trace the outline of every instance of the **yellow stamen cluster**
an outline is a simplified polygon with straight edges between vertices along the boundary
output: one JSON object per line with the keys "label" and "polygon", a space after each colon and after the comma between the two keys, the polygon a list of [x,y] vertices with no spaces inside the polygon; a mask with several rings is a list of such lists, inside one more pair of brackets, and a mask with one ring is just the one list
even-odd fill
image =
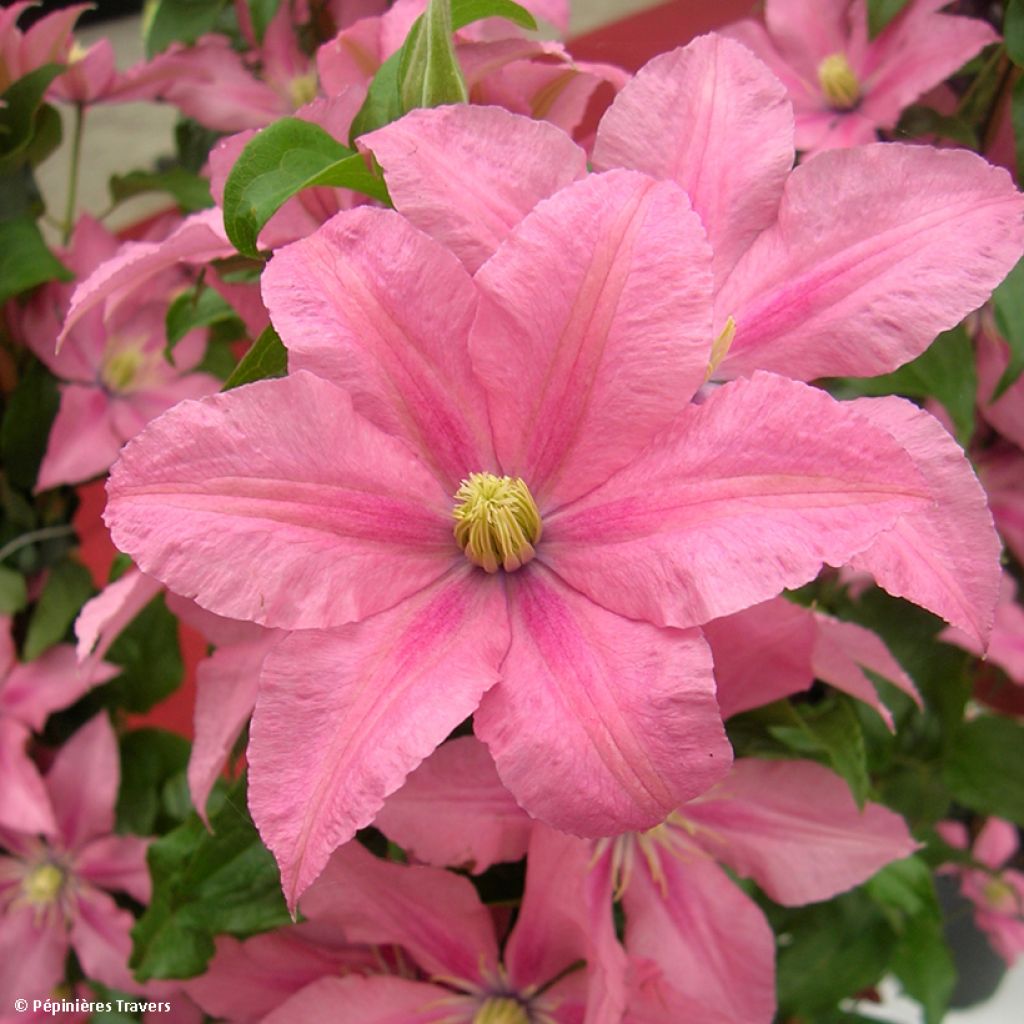
{"label": "yellow stamen cluster", "polygon": [[542,532],[541,517],[530,492],[523,480],[506,476],[498,477],[490,473],[473,473],[463,481],[455,495],[456,504],[453,513],[455,519],[454,536],[469,560],[489,573],[494,573],[500,567],[508,571],[517,570],[532,559]]}
{"label": "yellow stamen cluster", "polygon": [[318,84],[316,75],[312,73],[297,75],[288,84],[289,98],[294,109],[297,109],[311,102],[317,96]]}
{"label": "yellow stamen cluster", "polygon": [[101,373],[102,380],[105,386],[114,392],[121,392],[129,389],[134,381],[142,363],[142,353],[136,349],[128,348],[114,354],[104,363]]}
{"label": "yellow stamen cluster", "polygon": [[1014,888],[1000,878],[993,878],[984,885],[983,894],[987,904],[992,910],[1003,913],[1013,913],[1017,911],[1024,912],[1024,908],[1019,907],[1017,895]]}
{"label": "yellow stamen cluster", "polygon": [[472,1017],[472,1024],[530,1024],[530,1018],[526,1008],[516,998],[506,997],[488,997]]}
{"label": "yellow stamen cluster", "polygon": [[30,871],[22,881],[22,892],[25,898],[30,904],[41,907],[53,903],[59,895],[64,883],[64,873],[55,865],[51,863],[43,863]]}
{"label": "yellow stamen cluster", "polygon": [[818,76],[822,91],[828,103],[833,109],[841,111],[851,110],[859,103],[861,96],[860,84],[846,56],[841,53],[834,53],[822,60],[818,67]]}

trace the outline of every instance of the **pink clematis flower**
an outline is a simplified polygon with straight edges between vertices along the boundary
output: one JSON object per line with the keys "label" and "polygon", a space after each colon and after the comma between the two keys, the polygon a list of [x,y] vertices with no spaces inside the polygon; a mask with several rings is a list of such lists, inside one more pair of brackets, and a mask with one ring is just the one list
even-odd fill
{"label": "pink clematis flower", "polygon": [[970,852],[979,866],[950,868],[960,877],[961,893],[975,905],[975,923],[988,937],[993,948],[1011,967],[1024,953],[1024,873],[1006,866],[1020,848],[1017,826],[998,818],[989,818],[971,845],[966,827],[961,822],[947,821],[939,823],[936,828],[942,838],[950,845]]}
{"label": "pink clematis flower", "polygon": [[[715,314],[710,374],[713,380],[730,380],[765,368],[806,382],[824,376],[869,376],[894,370],[981,304],[1017,261],[1024,246],[1024,205],[1009,176],[969,153],[887,144],[824,153],[794,169],[793,113],[784,88],[767,67],[734,41],[710,34],[648,63],[620,93],[600,123],[591,163],[600,171],[625,166],[680,185],[687,193],[712,242]],[[396,208],[476,271],[536,205],[583,171],[584,153],[562,134],[555,138],[502,111],[462,106],[416,112],[360,140],[380,163]],[[964,455],[934,419],[905,401],[863,403],[861,412],[899,441],[928,479],[938,505],[910,515],[857,556],[857,568],[870,573],[889,592],[920,604],[985,641],[999,590],[999,549],[982,491]]]}
{"label": "pink clematis flower", "polygon": [[730,757],[715,702],[710,655],[696,625],[766,599],[861,550],[905,513],[930,504],[929,489],[891,434],[814,388],[765,373],[726,385],[702,404],[685,404],[705,378],[711,343],[711,257],[700,224],[677,185],[617,170],[571,184],[525,218],[473,278],[451,254],[392,211],[363,208],[339,215],[311,237],[279,251],[264,276],[264,298],[289,352],[292,374],[174,409],[127,449],[110,482],[107,518],[116,542],[152,575],[216,613],[294,632],[274,646],[263,664],[249,750],[253,817],[281,865],[286,894],[293,903],[338,845],[371,820],[385,798],[471,712],[508,788],[531,815],[592,837],[651,826],[722,776]]}
{"label": "pink clematis flower", "polygon": [[869,39],[866,0],[766,0],[763,23],[749,19],[727,27],[723,33],[745,44],[773,70],[786,87],[796,113],[796,142],[798,148],[809,153],[875,141],[877,129],[893,128],[903,110],[951,75],[986,46],[1000,39],[992,27],[983,21],[940,13],[949,0],[911,0],[875,39]]}
{"label": "pink clematis flower", "polygon": [[92,687],[112,679],[119,671],[118,667],[93,658],[86,664],[78,665],[73,647],[63,644],[52,647],[34,661],[25,664],[17,661],[9,617],[1,616],[0,621],[0,782],[4,796],[0,803],[0,827],[21,832],[54,835],[58,827],[44,784],[34,763],[25,750],[32,732],[40,730],[51,713],[69,706]]}
{"label": "pink clematis flower", "polygon": [[978,411],[987,423],[1019,448],[1024,449],[1024,377],[1018,378],[997,400],[992,397],[1010,361],[1008,343],[998,334],[991,316],[983,315],[980,329],[976,336],[978,383]]}
{"label": "pink clematis flower", "polygon": [[1019,561],[1024,562],[1024,453],[1009,445],[996,447],[984,453],[978,460],[980,476],[985,488],[996,525],[1006,545]]}
{"label": "pink clematis flower", "polygon": [[302,900],[303,912],[356,943],[400,946],[424,981],[379,974],[367,977],[325,977],[309,985],[264,1019],[270,1024],[297,1024],[315,1019],[353,1020],[365,1024],[528,1024],[581,1024],[584,1012],[584,980],[581,970],[587,944],[583,928],[565,898],[564,867],[542,847],[530,847],[523,901],[516,922],[500,953],[494,921],[468,880],[436,868],[396,864],[375,858],[356,842],[337,850],[321,877]]}
{"label": "pink clematis flower", "polygon": [[[43,286],[19,315],[17,329],[23,340],[62,382],[60,406],[36,483],[37,490],[84,481],[107,470],[123,444],[151,419],[184,398],[193,398],[217,390],[221,383],[209,374],[190,372],[200,361],[206,345],[203,330],[190,331],[175,348],[173,365],[165,356],[165,311],[174,292],[186,284],[186,279],[172,270],[149,282],[145,289],[120,288],[102,310],[95,305],[87,317],[64,329],[65,343],[59,353],[54,353],[64,311],[70,306],[72,285],[54,284]],[[118,255],[118,240],[90,218],[84,216],[76,227],[66,261],[81,279],[90,276],[95,269]],[[133,243],[143,247],[157,243]]]}
{"label": "pink clematis flower", "polygon": [[1000,667],[1017,686],[1024,686],[1024,609],[1018,601],[1016,582],[1009,574],[1004,572],[999,604],[996,609],[995,622],[990,643],[986,651],[971,637],[956,629],[946,629],[939,639],[957,646]]}
{"label": "pink clematis flower", "polygon": [[11,856],[0,858],[0,1002],[9,1007],[15,997],[45,998],[63,977],[66,954],[73,948],[86,976],[118,989],[139,991],[126,966],[131,947],[132,915],[116,905],[107,890],[125,892],[144,904],[150,897],[150,880],[145,857],[147,841],[138,837],[113,835],[114,809],[120,778],[120,765],[116,739],[107,718],[101,714],[82,727],[59,751],[44,781],[56,816],[57,830],[44,840],[27,833],[3,830],[0,840]]}
{"label": "pink clematis flower", "polygon": [[90,4],[79,4],[56,10],[37,21],[23,33],[16,24],[24,12],[37,5],[30,0],[6,5],[0,13],[0,93],[5,92],[11,84],[47,64],[65,64],[73,45],[72,28],[83,11],[89,8]]}

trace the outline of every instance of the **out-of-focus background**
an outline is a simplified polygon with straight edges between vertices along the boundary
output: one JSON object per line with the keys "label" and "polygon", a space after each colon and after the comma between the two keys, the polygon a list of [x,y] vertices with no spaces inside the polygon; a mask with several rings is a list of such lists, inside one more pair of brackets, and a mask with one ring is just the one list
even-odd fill
{"label": "out-of-focus background", "polygon": [[[570,34],[572,53],[581,58],[617,63],[634,71],[654,54],[682,44],[698,34],[746,15],[756,6],[753,0],[681,0],[659,5],[649,0],[573,0]],[[177,114],[174,109],[149,103],[100,105],[89,111],[83,145],[82,166],[85,172],[79,186],[80,207],[96,215],[104,213],[109,203],[107,184],[109,176],[146,166],[168,151]],[[76,34],[84,47],[103,37],[111,38],[122,69],[143,58],[139,0],[98,0],[98,10]],[[993,996],[969,1010],[952,1010],[944,1020],[949,1024],[1024,1024],[1024,961],[1006,975]],[[894,1024],[922,1024],[923,1018],[917,1004],[901,996],[896,982],[882,984],[879,1002],[860,1002],[848,1008],[863,1016]],[[39,183],[50,209],[63,209],[66,192],[68,156],[66,141],[64,151],[54,155],[39,170]],[[147,194],[123,204],[108,222],[115,229],[157,210],[167,202],[158,195]],[[47,3],[46,7],[67,6],[68,1]]]}

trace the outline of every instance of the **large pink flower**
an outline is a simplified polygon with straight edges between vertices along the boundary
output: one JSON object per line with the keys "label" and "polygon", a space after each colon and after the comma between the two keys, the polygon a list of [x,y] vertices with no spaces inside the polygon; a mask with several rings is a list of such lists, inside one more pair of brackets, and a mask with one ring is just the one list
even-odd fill
{"label": "large pink flower", "polygon": [[0,858],[0,1002],[8,1008],[16,997],[46,998],[63,978],[67,951],[73,947],[86,976],[118,989],[138,991],[127,967],[133,921],[131,914],[117,906],[106,890],[125,892],[144,904],[150,897],[150,880],[145,858],[146,839],[113,834],[114,808],[121,775],[116,739],[107,718],[101,714],[81,728],[59,752],[44,782],[56,816],[57,834],[45,839],[4,829],[0,841],[12,856]]}
{"label": "large pink flower", "polygon": [[939,13],[949,0],[913,0],[873,39],[869,39],[866,0],[766,0],[764,22],[747,20],[727,27],[723,32],[742,42],[768,64],[785,85],[796,112],[797,146],[808,152],[874,141],[877,129],[894,127],[903,109],[950,76],[987,44],[998,41],[998,34],[984,21]]}
{"label": "large pink flower", "polygon": [[892,436],[818,390],[765,373],[723,387],[703,404],[686,404],[705,378],[711,343],[711,254],[682,190],[633,172],[615,171],[571,184],[525,218],[473,278],[451,254],[392,212],[365,208],[346,213],[276,255],[264,278],[264,297],[289,352],[292,375],[178,407],[127,449],[111,480],[108,519],[116,540],[145,570],[216,613],[297,632],[275,646],[264,664],[251,735],[251,806],[265,840],[278,857],[290,901],[315,878],[332,849],[370,821],[386,795],[471,712],[507,786],[533,815],[586,836],[649,827],[720,777],[730,760],[715,702],[709,651],[695,625],[768,598],[863,549],[902,514],[928,505],[926,484]]}

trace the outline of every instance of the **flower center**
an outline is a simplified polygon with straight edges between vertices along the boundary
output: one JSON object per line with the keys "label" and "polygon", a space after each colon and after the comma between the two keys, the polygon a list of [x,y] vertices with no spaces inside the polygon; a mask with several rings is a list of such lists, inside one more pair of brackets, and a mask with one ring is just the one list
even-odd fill
{"label": "flower center", "polygon": [[860,85],[845,55],[841,53],[834,53],[825,58],[818,66],[818,77],[824,96],[831,107],[836,110],[845,111],[853,109],[860,101],[861,93]]}
{"label": "flower center", "polygon": [[134,380],[142,363],[142,355],[137,349],[131,348],[122,350],[113,355],[104,363],[101,373],[102,380],[105,386],[113,391],[125,391],[130,387]]}
{"label": "flower center", "polygon": [[64,873],[55,865],[51,863],[45,863],[36,867],[25,876],[22,882],[22,891],[24,896],[29,903],[36,906],[45,906],[55,902],[64,883]]}
{"label": "flower center", "polygon": [[501,567],[510,572],[518,569],[535,557],[534,546],[541,538],[542,524],[540,514],[529,490],[521,478],[499,477],[489,473],[472,473],[461,484],[455,495],[456,504],[453,513],[455,519],[454,536],[469,560],[489,573],[494,573]]}
{"label": "flower center", "polygon": [[984,885],[983,894],[987,904],[992,910],[1002,913],[1013,913],[1017,908],[1017,897],[1013,888],[1006,882],[998,878],[993,878]]}
{"label": "flower center", "polygon": [[472,1024],[530,1024],[530,1018],[526,1008],[517,999],[509,997],[488,997],[472,1017]]}
{"label": "flower center", "polygon": [[289,98],[295,110],[309,103],[316,98],[318,87],[318,81],[315,73],[299,74],[288,82]]}

